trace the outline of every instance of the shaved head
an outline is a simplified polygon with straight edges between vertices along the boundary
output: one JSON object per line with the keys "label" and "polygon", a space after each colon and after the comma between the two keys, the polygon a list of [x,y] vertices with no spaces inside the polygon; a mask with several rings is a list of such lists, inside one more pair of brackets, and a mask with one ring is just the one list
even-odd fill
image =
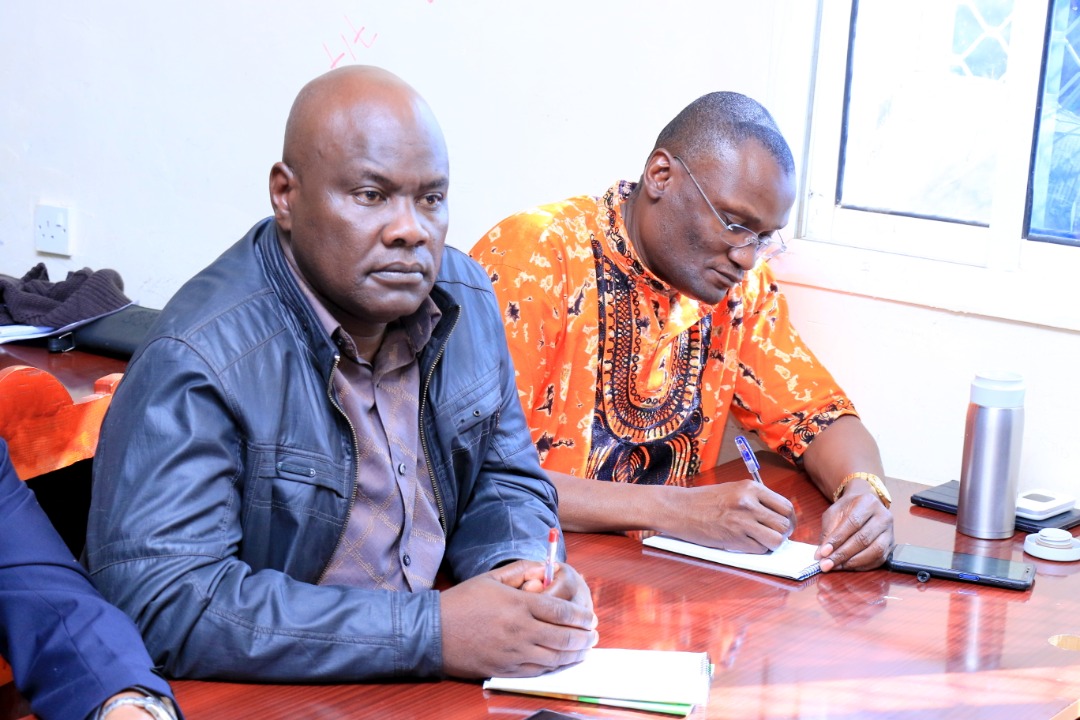
{"label": "shaved head", "polygon": [[429,107],[420,95],[402,79],[390,72],[375,66],[352,65],[332,70],[310,81],[300,90],[291,108],[286,125],[282,155],[282,160],[295,171],[300,172],[305,165],[322,154],[320,141],[334,136],[349,119],[343,115],[359,112],[369,115],[369,122],[397,121],[387,112],[410,114],[434,128],[437,142],[444,145],[440,129]]}
{"label": "shaved head", "polygon": [[772,115],[757,101],[740,93],[723,91],[710,93],[699,98],[682,110],[659,134],[654,149],[663,147],[673,154],[692,160],[708,155],[718,156],[740,145],[749,138],[754,138],[766,148],[784,171],[790,173],[794,171],[794,162],[790,148],[780,132]]}
{"label": "shaved head", "polygon": [[285,254],[304,281],[353,338],[363,353],[377,349],[386,325],[416,311],[430,292],[440,267],[448,220],[449,165],[444,137],[429,106],[412,87],[388,71],[370,66],[345,66],[313,79],[298,92],[286,123],[282,159],[271,168],[270,191],[279,237]]}

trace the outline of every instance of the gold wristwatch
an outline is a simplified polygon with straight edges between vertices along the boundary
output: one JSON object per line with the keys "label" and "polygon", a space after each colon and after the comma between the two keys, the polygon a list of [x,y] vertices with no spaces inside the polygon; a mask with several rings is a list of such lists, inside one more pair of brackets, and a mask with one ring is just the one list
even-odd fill
{"label": "gold wristwatch", "polygon": [[854,472],[844,477],[834,493],[833,498],[834,503],[840,498],[850,481],[856,479],[864,479],[886,508],[890,507],[892,500],[891,496],[883,482],[877,475],[867,472]]}

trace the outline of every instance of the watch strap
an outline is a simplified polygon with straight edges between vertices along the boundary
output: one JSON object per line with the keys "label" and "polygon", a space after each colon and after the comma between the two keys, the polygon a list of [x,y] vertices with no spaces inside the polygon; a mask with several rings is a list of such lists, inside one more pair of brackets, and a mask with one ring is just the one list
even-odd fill
{"label": "watch strap", "polygon": [[[105,719],[109,713],[119,707],[126,706],[135,706],[144,710],[156,720],[177,720],[177,715],[163,700],[152,694],[146,694],[141,697],[126,696],[114,699],[103,706],[95,717],[101,719]],[[139,689],[132,691],[146,692]]]}
{"label": "watch strap", "polygon": [[887,509],[891,504],[891,499],[880,477],[875,474],[867,472],[853,472],[844,477],[834,492],[833,497],[833,502],[839,500],[850,481],[857,479],[861,479],[866,480],[872,490]]}

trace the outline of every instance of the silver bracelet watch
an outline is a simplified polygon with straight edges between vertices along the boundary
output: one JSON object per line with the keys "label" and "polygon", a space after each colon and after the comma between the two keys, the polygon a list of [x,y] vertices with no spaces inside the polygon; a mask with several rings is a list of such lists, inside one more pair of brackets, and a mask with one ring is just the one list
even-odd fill
{"label": "silver bracelet watch", "polygon": [[[95,717],[98,720],[104,719],[112,711],[121,706],[136,706],[146,711],[156,720],[177,720],[176,714],[163,700],[153,695],[146,694],[142,697],[124,697],[115,699],[103,706]],[[140,689],[132,689],[136,692],[146,692]]]}

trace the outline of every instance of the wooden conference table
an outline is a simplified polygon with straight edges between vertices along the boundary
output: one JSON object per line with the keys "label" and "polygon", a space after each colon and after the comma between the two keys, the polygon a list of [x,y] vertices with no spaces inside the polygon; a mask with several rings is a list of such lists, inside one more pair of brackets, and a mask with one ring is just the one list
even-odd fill
{"label": "wooden conference table", "polygon": [[[1038,574],[1032,591],[1018,592],[933,579],[923,585],[913,576],[883,571],[821,575],[800,583],[708,564],[645,547],[623,536],[567,534],[569,561],[586,577],[594,594],[602,647],[708,651],[716,665],[709,704],[693,712],[692,718],[889,718],[918,719],[967,718],[1016,720],[1077,717],[1080,698],[1080,651],[1051,644],[1054,636],[1080,637],[1080,563],[1053,563],[1022,555],[1022,533],[1010,540],[979,541],[955,533],[953,515],[910,506],[909,495],[922,486],[890,479],[897,541],[1035,562]],[[542,707],[586,718],[657,718],[661,715],[485,691],[476,683],[456,681],[307,686],[290,686],[178,681],[173,686],[189,720],[247,718],[486,718],[521,720]],[[765,483],[794,500],[800,522],[794,539],[816,542],[825,501],[809,482],[775,458],[762,458]],[[703,483],[743,478],[745,471],[738,461],[704,473]]]}
{"label": "wooden conference table", "polygon": [[[716,665],[709,705],[694,712],[692,718],[890,718],[1071,719],[1080,717],[1080,564],[1037,560],[1022,553],[1023,533],[1002,541],[980,541],[956,533],[954,516],[909,505],[910,494],[923,486],[890,478],[897,541],[1034,562],[1038,571],[1033,589],[1024,593],[934,579],[923,585],[913,576],[883,571],[820,575],[800,583],[718,566],[647,548],[627,538],[613,535],[567,534],[568,559],[589,581],[600,622],[600,646],[709,652]],[[335,685],[265,685],[175,680],[176,693],[188,720],[248,718],[489,718],[519,720],[544,707],[586,718],[657,718],[661,715],[484,691],[478,683],[449,681]],[[123,362],[81,353],[50,355],[44,349],[0,345],[0,369],[21,363],[49,371],[78,399],[91,392],[96,378],[123,370]],[[793,499],[800,524],[793,538],[816,543],[826,501],[806,479],[775,457],[765,457],[762,472],[767,485]],[[700,483],[722,482],[746,476],[740,461],[703,473]],[[0,704],[0,720],[15,716],[21,703]],[[0,690],[10,700],[11,686]]]}

